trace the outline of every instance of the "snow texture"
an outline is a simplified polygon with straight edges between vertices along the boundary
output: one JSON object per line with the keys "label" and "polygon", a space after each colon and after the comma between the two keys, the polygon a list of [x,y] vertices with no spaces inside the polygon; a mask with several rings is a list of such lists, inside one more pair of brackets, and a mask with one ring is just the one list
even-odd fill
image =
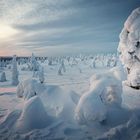
{"label": "snow texture", "polygon": [[52,116],[59,118],[59,117],[64,119],[65,120],[73,120],[74,118],[74,110],[76,105],[75,102],[79,99],[74,99],[75,97],[78,98],[78,95],[73,91],[66,91],[66,90],[61,88],[58,86],[48,85],[46,89],[40,97],[45,106]]}
{"label": "snow texture", "polygon": [[96,139],[98,140],[139,140],[140,136],[140,126],[139,128],[140,122],[140,116],[138,114],[134,114],[128,121],[129,122],[120,125],[111,129],[107,132],[101,136]]}
{"label": "snow texture", "polygon": [[126,21],[123,28],[121,33],[120,34],[120,40],[118,48],[118,50],[120,54],[120,59],[122,62],[124,66],[127,70],[128,74],[128,82],[127,82],[129,86],[134,87],[140,87],[140,73],[138,71],[140,68],[140,27],[140,7],[136,9],[130,14],[130,15]]}

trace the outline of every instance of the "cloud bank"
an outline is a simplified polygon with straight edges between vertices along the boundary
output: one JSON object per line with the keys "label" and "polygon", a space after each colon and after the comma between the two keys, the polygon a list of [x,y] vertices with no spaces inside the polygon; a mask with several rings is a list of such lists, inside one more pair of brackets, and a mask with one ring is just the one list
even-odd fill
{"label": "cloud bank", "polygon": [[121,30],[124,22],[133,9],[140,6],[140,0],[124,0],[126,1],[119,0],[117,1],[111,0],[73,0],[13,0],[1,0],[0,3],[0,30],[2,27],[2,25],[6,25],[12,28],[18,32],[12,36],[2,39],[0,37],[0,55],[11,55],[15,54],[22,55],[29,55],[33,52],[38,55],[60,55],[82,53],[114,52],[116,51],[119,39],[118,40],[119,33]]}

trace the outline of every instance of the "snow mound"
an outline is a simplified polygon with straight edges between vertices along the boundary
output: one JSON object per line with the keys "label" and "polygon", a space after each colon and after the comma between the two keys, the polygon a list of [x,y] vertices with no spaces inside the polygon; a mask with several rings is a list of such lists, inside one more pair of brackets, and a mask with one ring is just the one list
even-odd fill
{"label": "snow mound", "polygon": [[110,105],[111,105],[115,104],[120,106],[122,101],[121,95],[122,91],[122,85],[121,80],[124,79],[125,75],[124,77],[122,70],[121,72],[121,68],[115,67],[111,69],[107,72],[102,74],[95,74],[91,77],[90,82],[90,90],[93,91],[98,87],[98,84],[100,89],[101,89],[101,93],[98,93],[103,103]]}
{"label": "snow mound", "polygon": [[45,127],[50,124],[51,120],[49,116],[48,116],[44,107],[42,103],[42,102],[39,97],[35,96],[35,97],[30,98],[25,104],[21,115],[19,119],[17,120],[16,125],[16,130],[21,133],[25,133],[30,131],[31,130],[36,129],[40,129]]}
{"label": "snow mound", "polygon": [[79,101],[75,111],[75,119],[77,120],[79,124],[85,124],[91,121],[96,121],[100,122],[106,119],[106,107],[102,102],[100,98],[100,96],[98,96],[98,92],[99,94],[100,90],[95,90],[97,91],[87,93],[83,95],[80,99],[80,101]]}
{"label": "snow mound", "polygon": [[44,90],[45,87],[41,84],[36,81],[37,80],[32,79],[28,79],[24,81],[19,83],[17,87],[17,96],[22,98],[22,97],[26,100],[27,100],[34,96],[38,94],[41,94],[41,91]]}
{"label": "snow mound", "polygon": [[78,95],[73,91],[68,91],[58,86],[52,85],[48,85],[46,89],[40,97],[48,111],[52,116],[57,117],[62,117],[65,119],[63,120],[69,119],[73,119],[74,115],[73,117],[75,106],[76,106],[75,102],[77,102]]}
{"label": "snow mound", "polygon": [[111,70],[107,73],[101,74],[96,74],[93,76],[92,77],[90,81],[90,90],[86,93],[82,95],[79,101],[75,111],[75,117],[77,121],[81,124],[85,124],[90,122],[94,122],[96,121],[98,122],[102,122],[107,119],[106,116],[107,116],[108,108],[109,106],[120,107],[122,102],[121,93],[122,95],[122,87],[120,79],[118,79],[118,72],[117,74],[116,70]]}
{"label": "snow mound", "polygon": [[1,129],[7,128],[12,129],[12,128],[14,125],[16,121],[19,117],[21,114],[21,110],[15,110],[11,112],[10,112],[5,116],[3,121],[1,122],[0,127],[0,132],[1,134]]}

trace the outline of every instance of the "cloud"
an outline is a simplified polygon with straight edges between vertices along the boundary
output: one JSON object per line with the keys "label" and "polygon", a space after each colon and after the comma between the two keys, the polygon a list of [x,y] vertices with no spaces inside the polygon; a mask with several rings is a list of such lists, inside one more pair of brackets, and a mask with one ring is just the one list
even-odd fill
{"label": "cloud", "polygon": [[[45,53],[48,54],[67,53],[74,51],[79,52],[95,52],[95,50],[102,51],[115,51],[119,40],[118,36],[123,26],[123,24],[130,12],[140,4],[139,0],[128,0],[124,1],[120,0],[117,1],[111,0],[74,0],[21,0],[0,0],[0,15],[1,23],[5,24],[19,32],[16,35],[12,36],[6,40],[0,40],[0,46],[5,46],[10,46],[14,49],[17,54],[21,54],[17,52],[22,50],[25,55],[35,51],[40,55]],[[1,50],[5,48],[0,47]]]}

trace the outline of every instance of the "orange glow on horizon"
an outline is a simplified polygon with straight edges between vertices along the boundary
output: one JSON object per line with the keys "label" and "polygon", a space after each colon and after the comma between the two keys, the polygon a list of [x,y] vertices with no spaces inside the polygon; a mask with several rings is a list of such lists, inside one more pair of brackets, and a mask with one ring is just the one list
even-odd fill
{"label": "orange glow on horizon", "polygon": [[0,49],[0,57],[3,56],[1,57],[6,56],[11,56],[15,55],[20,56],[30,56],[31,55],[31,51],[30,53],[27,49],[21,48],[22,49],[18,48],[12,48],[12,46],[9,50],[9,48],[3,48],[5,47],[1,48]]}

